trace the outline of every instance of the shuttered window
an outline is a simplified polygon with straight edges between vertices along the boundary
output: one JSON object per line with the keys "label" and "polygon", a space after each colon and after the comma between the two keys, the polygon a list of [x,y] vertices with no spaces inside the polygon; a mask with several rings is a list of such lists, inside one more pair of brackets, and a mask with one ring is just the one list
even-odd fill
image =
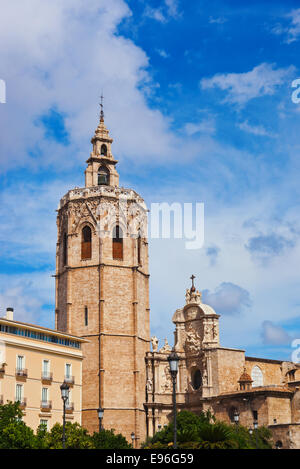
{"label": "shuttered window", "polygon": [[85,226],[82,230],[82,234],[81,251],[81,259],[90,259],[92,256],[92,250],[91,229],[89,226]]}
{"label": "shuttered window", "polygon": [[123,234],[121,229],[118,225],[114,228],[113,235],[113,259],[116,259],[123,260]]}

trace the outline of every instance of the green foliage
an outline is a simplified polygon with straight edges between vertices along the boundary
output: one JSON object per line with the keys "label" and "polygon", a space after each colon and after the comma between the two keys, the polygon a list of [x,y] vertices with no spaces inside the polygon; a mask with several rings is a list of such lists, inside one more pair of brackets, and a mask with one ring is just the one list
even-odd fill
{"label": "green foliage", "polygon": [[[66,446],[65,444],[66,449],[92,449],[93,445],[92,444],[91,437],[88,433],[86,429],[82,428],[78,423],[73,423],[67,422],[65,428]],[[41,437],[45,449],[62,449],[63,447],[62,441],[63,433],[63,426],[57,423],[52,427],[51,432],[45,432],[44,428],[40,426],[38,432],[38,437]]]}
{"label": "green foliage", "polygon": [[[266,427],[260,427],[257,431],[257,443],[255,434],[250,435],[249,430],[241,425],[237,426],[218,421],[215,418],[209,411],[203,412],[199,415],[187,411],[183,411],[177,414],[177,437],[178,447],[182,449],[256,449],[256,444],[259,449],[269,449],[272,447],[271,442],[271,433]],[[172,421],[167,427],[157,433],[143,445],[144,448],[159,449],[172,447],[173,443],[173,437],[174,427]]]}
{"label": "green foliage", "polygon": [[36,438],[33,431],[25,423],[21,421],[22,413],[18,403],[10,403],[0,406],[0,449],[36,449]]}
{"label": "green foliage", "polygon": [[[36,435],[22,420],[22,412],[18,403],[10,403],[5,405],[0,405],[0,449],[62,449],[63,426],[57,423],[52,428],[49,433],[44,425],[39,425]],[[82,427],[77,423],[73,423],[67,422],[65,427],[66,445],[66,449],[127,449],[132,448],[123,435],[114,433],[114,430],[105,430],[92,436],[88,434],[87,430]]]}
{"label": "green foliage", "polygon": [[99,432],[93,434],[92,439],[93,448],[98,449],[128,449],[132,448],[132,445],[128,443],[125,437],[121,434],[115,434],[113,429],[111,430],[103,430]]}

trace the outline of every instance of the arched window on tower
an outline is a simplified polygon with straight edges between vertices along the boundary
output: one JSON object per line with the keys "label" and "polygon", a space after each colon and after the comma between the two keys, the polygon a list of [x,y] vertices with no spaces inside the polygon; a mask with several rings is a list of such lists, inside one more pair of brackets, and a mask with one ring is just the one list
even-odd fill
{"label": "arched window on tower", "polygon": [[81,250],[81,259],[83,260],[87,259],[90,259],[92,255],[92,234],[91,229],[89,226],[85,226],[82,230]]}
{"label": "arched window on tower", "polygon": [[99,167],[98,174],[98,185],[109,185],[110,183],[110,173],[107,167],[103,165]]}
{"label": "arched window on tower", "polygon": [[137,251],[138,265],[141,265],[142,264],[141,259],[142,257],[141,256],[142,240],[140,232],[138,235],[137,242]]}
{"label": "arched window on tower", "polygon": [[107,156],[107,146],[104,144],[102,144],[101,149],[101,155],[106,156]]}
{"label": "arched window on tower", "polygon": [[67,265],[67,259],[68,261],[67,256],[68,258],[67,254],[68,248],[67,235],[65,232],[63,235],[63,264],[64,266]]}
{"label": "arched window on tower", "polygon": [[123,260],[123,235],[122,230],[118,225],[114,227],[113,234],[113,259],[116,259]]}

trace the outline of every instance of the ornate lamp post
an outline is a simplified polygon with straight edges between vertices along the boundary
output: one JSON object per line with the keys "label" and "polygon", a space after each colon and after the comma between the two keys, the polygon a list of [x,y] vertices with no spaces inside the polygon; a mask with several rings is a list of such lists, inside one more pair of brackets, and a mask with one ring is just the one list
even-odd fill
{"label": "ornate lamp post", "polygon": [[234,421],[237,427],[239,424],[239,413],[237,409],[235,409],[234,414]]}
{"label": "ornate lamp post", "polygon": [[256,418],[253,422],[253,425],[255,433],[256,449],[258,449],[258,422]]}
{"label": "ornate lamp post", "polygon": [[69,395],[69,388],[68,384],[64,382],[60,387],[61,391],[61,395],[63,402],[63,438],[62,436],[63,449],[65,449],[65,443],[66,439],[65,434],[65,429],[66,417],[65,419],[66,411],[66,402],[68,401]]}
{"label": "ornate lamp post", "polygon": [[134,446],[135,438],[135,434],[133,431],[131,434],[132,444],[133,449],[135,445]]}
{"label": "ornate lamp post", "polygon": [[177,419],[176,398],[176,382],[178,370],[178,366],[179,358],[175,351],[173,351],[168,357],[173,386],[173,396],[172,394],[173,402],[173,407],[174,429],[174,443],[173,445],[174,449],[177,449]]}
{"label": "ornate lamp post", "polygon": [[98,408],[98,412],[99,426],[99,432],[101,432],[103,430],[102,423],[103,418],[104,414],[104,409],[102,408]]}

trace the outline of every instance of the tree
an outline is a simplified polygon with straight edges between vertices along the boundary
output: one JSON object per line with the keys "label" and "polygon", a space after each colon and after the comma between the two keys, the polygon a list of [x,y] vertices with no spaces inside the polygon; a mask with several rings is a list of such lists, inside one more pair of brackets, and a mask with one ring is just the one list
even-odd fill
{"label": "tree", "polygon": [[93,448],[98,449],[131,449],[132,445],[128,443],[125,437],[121,434],[115,434],[113,429],[111,430],[103,430],[99,432],[95,432],[92,437]]}
{"label": "tree", "polygon": [[18,403],[10,403],[0,406],[0,449],[33,449],[37,448],[36,442],[36,438],[32,429],[27,426],[22,420],[22,412]]}
{"label": "tree", "polygon": [[[186,411],[181,411],[177,417],[177,435],[178,447],[182,449],[256,449],[256,436],[250,435],[249,430],[241,425],[237,426],[218,421],[215,418],[209,411],[203,412],[199,415]],[[174,433],[173,421],[167,427],[157,433],[142,446],[145,448],[168,448],[172,447],[173,441],[173,431]],[[257,432],[257,446],[261,449],[269,449],[272,447],[271,442],[271,433],[266,427],[260,427]]]}
{"label": "tree", "polygon": [[[67,422],[65,427],[66,445],[66,449],[93,449],[92,439],[87,430],[82,427],[77,423],[73,423]],[[56,423],[48,433],[43,426],[40,426],[37,433],[37,438],[40,444],[43,449],[63,449],[62,441],[63,431],[63,425]]]}

